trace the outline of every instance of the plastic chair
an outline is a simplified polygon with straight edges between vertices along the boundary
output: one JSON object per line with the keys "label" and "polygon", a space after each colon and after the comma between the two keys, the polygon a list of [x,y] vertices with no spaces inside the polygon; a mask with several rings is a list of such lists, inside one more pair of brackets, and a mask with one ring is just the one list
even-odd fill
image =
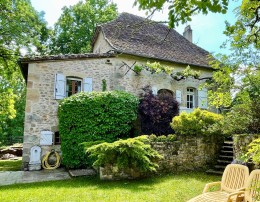
{"label": "plastic chair", "polygon": [[244,202],[256,202],[260,200],[260,169],[256,169],[258,170],[253,170],[250,174],[250,175],[246,183],[246,187],[244,191],[239,191],[241,192],[233,193],[235,194],[239,197],[244,197]]}
{"label": "plastic chair", "polygon": [[[249,175],[249,170],[246,166],[238,164],[229,164],[225,169],[220,182],[214,182],[206,184],[202,194],[196,197],[189,200],[188,202],[222,202],[241,201],[243,197],[242,195],[237,195],[237,193],[233,193],[245,188],[246,184],[246,180],[248,179]],[[219,190],[210,192],[210,188],[215,186],[219,185],[220,189]]]}

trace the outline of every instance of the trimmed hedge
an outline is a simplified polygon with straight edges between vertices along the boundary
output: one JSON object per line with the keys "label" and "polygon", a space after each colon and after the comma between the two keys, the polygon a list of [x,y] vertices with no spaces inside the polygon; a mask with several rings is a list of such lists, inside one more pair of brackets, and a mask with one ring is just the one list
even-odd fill
{"label": "trimmed hedge", "polygon": [[79,93],[65,99],[60,103],[58,112],[59,124],[59,130],[61,137],[61,147],[64,165],[69,168],[80,168],[89,166],[89,162],[84,152],[84,146],[80,143],[100,140],[110,142],[116,140],[118,137],[127,136],[131,128],[131,124],[137,117],[137,108],[139,100],[135,96],[125,92],[115,91],[110,91],[108,92],[103,92]]}
{"label": "trimmed hedge", "polygon": [[221,131],[221,125],[223,122],[223,116],[219,114],[214,113],[204,110],[198,108],[193,111],[193,112],[189,113],[183,112],[178,116],[174,117],[171,124],[171,127],[175,130],[176,134],[183,135],[194,135],[192,136],[199,135],[205,135],[222,134]]}

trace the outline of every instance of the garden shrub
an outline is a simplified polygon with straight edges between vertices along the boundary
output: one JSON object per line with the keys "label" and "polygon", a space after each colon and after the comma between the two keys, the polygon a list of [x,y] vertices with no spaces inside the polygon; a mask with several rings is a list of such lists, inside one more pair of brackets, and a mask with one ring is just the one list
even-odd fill
{"label": "garden shrub", "polygon": [[177,135],[175,134],[170,134],[166,136],[165,135],[157,136],[153,134],[152,134],[148,136],[150,141],[155,142],[173,142],[177,140]]}
{"label": "garden shrub", "polygon": [[147,136],[138,136],[140,137],[125,139],[127,140],[119,140],[112,143],[102,143],[91,147],[86,149],[86,151],[90,156],[95,158],[96,160],[92,166],[99,166],[103,167],[106,165],[111,165],[119,168],[120,169],[126,169],[130,168],[142,172],[150,172],[155,171],[158,166],[157,161],[163,157],[159,153],[151,148]]}
{"label": "garden shrub", "polygon": [[170,126],[170,122],[171,122],[173,117],[179,114],[179,107],[178,103],[173,96],[165,95],[154,95],[150,87],[146,87],[142,90],[144,90],[144,94],[141,94],[141,98],[139,106],[139,112],[141,120],[141,129],[144,134],[153,134],[160,135],[164,134],[165,135],[174,133],[174,132]]}
{"label": "garden shrub", "polygon": [[213,113],[208,111],[197,108],[192,112],[191,113],[183,112],[178,116],[174,117],[172,121],[171,126],[175,131],[177,134],[184,135],[204,135],[221,134],[221,126],[223,118],[223,116],[218,114]]}
{"label": "garden shrub", "polygon": [[248,149],[245,155],[243,156],[242,157],[243,161],[247,162],[251,160],[252,160],[253,163],[259,166],[260,164],[260,138],[258,138],[254,140],[248,145]]}
{"label": "garden shrub", "polygon": [[118,137],[127,136],[127,135],[131,128],[131,124],[137,117],[138,98],[126,92],[115,91],[107,92],[103,92],[79,93],[72,96],[61,101],[58,112],[59,122],[59,130],[61,137],[61,147],[63,158],[63,163],[66,167],[73,168],[79,168],[88,166],[88,161],[84,152],[84,146],[79,143],[102,140],[109,142],[116,140]]}

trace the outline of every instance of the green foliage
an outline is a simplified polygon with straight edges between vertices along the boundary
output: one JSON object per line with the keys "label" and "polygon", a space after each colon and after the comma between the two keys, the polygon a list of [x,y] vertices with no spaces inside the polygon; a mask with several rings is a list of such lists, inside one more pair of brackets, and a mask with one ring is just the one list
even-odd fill
{"label": "green foliage", "polygon": [[39,53],[43,53],[46,47],[44,47],[45,42],[47,41],[49,32],[47,28],[47,22],[43,19],[44,13],[40,13],[35,10],[32,6],[29,0],[14,0],[16,1],[8,0],[1,0],[0,5],[1,10],[0,15],[0,37],[0,57],[8,59],[7,58],[11,56],[15,56],[19,55],[19,50],[22,48],[26,48],[29,53],[31,53],[33,47],[36,48]]}
{"label": "green foliage", "polygon": [[230,25],[227,21],[226,24],[226,29],[225,34],[231,38],[232,38],[232,41],[231,46],[236,49],[244,49],[248,47],[248,43],[254,46],[254,48],[259,49],[260,47],[259,39],[260,35],[259,16],[260,8],[259,4],[260,6],[259,0],[243,0],[241,5],[237,10],[237,20],[234,25]]}
{"label": "green foliage", "polygon": [[223,129],[224,133],[230,135],[234,134],[253,133],[259,133],[260,131],[260,117],[259,112],[260,108],[260,104],[258,100],[253,101],[248,92],[249,91],[243,91],[239,93],[238,93],[234,101],[234,103],[232,107],[229,112],[226,113],[224,117],[224,122]]}
{"label": "green foliage", "polygon": [[173,72],[174,68],[172,67],[167,66],[163,65],[162,65],[158,62],[152,62],[154,63],[147,62],[145,66],[147,70],[149,70],[152,74],[155,73],[157,74],[162,72],[167,74],[169,75]]}
{"label": "green foliage", "polygon": [[248,150],[246,154],[242,157],[245,162],[250,161],[248,160],[252,160],[254,164],[259,165],[260,163],[260,138],[253,140],[248,146]]}
{"label": "green foliage", "polygon": [[20,160],[1,160],[0,163],[0,171],[21,171],[22,165],[22,160],[18,159]]}
{"label": "green foliage", "polygon": [[230,90],[234,84],[234,79],[231,74],[232,74],[232,65],[227,56],[222,56],[217,60],[211,60],[210,64],[212,68],[216,69],[213,73],[212,79],[207,81],[204,85],[204,87],[208,89],[208,101],[209,105],[214,107],[218,109],[229,107],[231,105],[232,99]]}
{"label": "green foliage", "polygon": [[48,37],[47,22],[43,19],[44,13],[38,13],[32,6],[29,0],[1,0],[0,5],[0,73],[0,141],[7,136],[14,135],[22,135],[25,99],[25,84],[18,66],[17,61],[22,51],[31,54],[34,50],[34,54],[44,54],[47,50],[46,45]]}
{"label": "green foliage", "polygon": [[226,13],[226,12],[228,8],[228,0],[217,0],[211,1],[213,0],[204,1],[180,0],[176,1],[160,0],[155,1],[149,0],[135,0],[135,4],[133,5],[138,5],[139,9],[146,10],[152,13],[156,10],[161,11],[166,4],[168,7],[168,13],[169,25],[172,29],[173,28],[179,25],[180,21],[182,24],[188,21],[191,21],[191,16],[197,13],[207,14],[208,12],[219,13]]}
{"label": "green foliage", "polygon": [[178,116],[174,117],[171,126],[175,131],[177,134],[182,135],[195,135],[193,136],[200,135],[220,135],[221,133],[221,126],[223,118],[223,116],[218,114],[217,114],[197,108],[193,112],[189,113],[183,112]]}
{"label": "green foliage", "polygon": [[183,71],[177,72],[173,74],[171,74],[171,77],[176,80],[178,81],[184,79],[188,79],[186,78],[191,77],[195,79],[199,79],[199,78],[201,74],[199,71],[196,71],[190,68],[189,64]]}
{"label": "green foliage", "polygon": [[140,65],[134,65],[134,68],[133,69],[135,73],[139,74],[143,69],[144,68]]}
{"label": "green foliage", "polygon": [[[260,68],[259,33],[259,16],[260,5],[258,0],[243,0],[241,6],[236,9],[237,21],[232,25],[226,22],[226,29],[225,34],[228,38],[227,40],[231,50],[229,55],[218,57],[219,61],[215,61],[211,64],[216,70],[213,75],[213,78],[211,82],[207,84],[206,88],[210,89],[208,92],[209,99],[209,104],[220,109],[225,109],[225,114],[223,130],[225,134],[256,133],[260,133],[260,116],[259,112],[260,108]],[[230,96],[232,92],[234,96]]]}
{"label": "green foliage", "polygon": [[105,166],[106,164],[118,167],[120,169],[131,168],[143,172],[147,172],[156,171],[157,166],[159,165],[155,162],[163,157],[157,153],[159,152],[152,149],[150,145],[148,144],[148,140],[147,136],[141,136],[134,138],[130,138],[126,140],[119,140],[112,143],[104,143],[90,147],[85,151],[90,154],[90,158],[91,157],[97,158],[93,165],[96,166]]}
{"label": "green foliage", "polygon": [[150,141],[155,142],[173,142],[177,140],[177,135],[175,134],[170,134],[166,136],[165,135],[157,136],[153,134],[152,134],[148,136]]}
{"label": "green foliage", "polygon": [[8,140],[8,137],[23,136],[24,127],[24,123],[25,105],[25,100],[26,92],[25,94],[25,89],[23,86],[23,91],[18,93],[19,92],[14,91],[16,96],[14,101],[15,101],[14,105],[14,109],[16,112],[16,114],[14,118],[10,119],[10,117],[3,117],[1,118],[2,122],[0,122],[0,142],[1,142],[4,144],[8,143],[4,141]]}
{"label": "green foliage", "polygon": [[110,21],[116,18],[117,14],[117,9],[116,4],[112,3],[108,0],[86,0],[85,2],[81,1],[73,6],[67,7],[63,7],[63,12],[58,21],[55,25],[54,30],[54,35],[52,39],[51,47],[51,52],[55,54],[60,54],[75,53],[73,54],[81,53],[85,53],[91,51],[91,41],[93,37],[96,26],[103,23]]}
{"label": "green foliage", "polygon": [[164,73],[168,75],[173,79],[177,81],[179,81],[183,79],[188,79],[186,78],[191,77],[195,79],[199,79],[201,74],[200,73],[199,71],[194,71],[196,70],[191,69],[189,65],[183,70],[182,71],[174,72],[174,67],[170,67],[168,66],[162,65],[158,62],[152,62],[154,63],[147,62],[146,65],[141,69],[145,68],[148,72],[149,71],[153,74],[155,74]]}
{"label": "green foliage", "polygon": [[102,79],[102,90],[103,92],[107,90],[107,84],[105,79]]}
{"label": "green foliage", "polygon": [[79,93],[72,96],[61,101],[58,112],[59,124],[59,130],[62,142],[61,147],[63,155],[63,162],[65,166],[72,168],[84,167],[88,165],[88,160],[84,154],[83,145],[79,145],[80,143],[101,140],[109,142],[113,141],[120,137],[126,137],[131,129],[131,124],[137,117],[137,112],[138,98],[126,92],[114,91],[111,92],[107,91],[105,92]]}

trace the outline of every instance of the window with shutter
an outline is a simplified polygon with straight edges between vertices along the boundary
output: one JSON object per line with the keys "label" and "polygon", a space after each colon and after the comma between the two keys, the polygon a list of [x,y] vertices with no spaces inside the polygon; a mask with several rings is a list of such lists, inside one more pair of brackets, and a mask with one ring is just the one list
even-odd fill
{"label": "window with shutter", "polygon": [[92,92],[93,87],[92,84],[92,78],[84,78],[84,90],[83,88],[84,92]]}
{"label": "window with shutter", "polygon": [[62,74],[56,74],[55,77],[55,81],[54,96],[55,99],[63,99],[65,96],[65,81],[66,83],[65,76]]}
{"label": "window with shutter", "polygon": [[186,101],[188,110],[189,109],[193,109],[195,106],[195,91],[197,91],[193,88],[189,88],[191,87],[187,88],[187,99]]}
{"label": "window with shutter", "polygon": [[198,107],[203,109],[207,109],[208,107],[207,93],[207,89],[206,88],[202,88],[204,89],[198,91]]}

